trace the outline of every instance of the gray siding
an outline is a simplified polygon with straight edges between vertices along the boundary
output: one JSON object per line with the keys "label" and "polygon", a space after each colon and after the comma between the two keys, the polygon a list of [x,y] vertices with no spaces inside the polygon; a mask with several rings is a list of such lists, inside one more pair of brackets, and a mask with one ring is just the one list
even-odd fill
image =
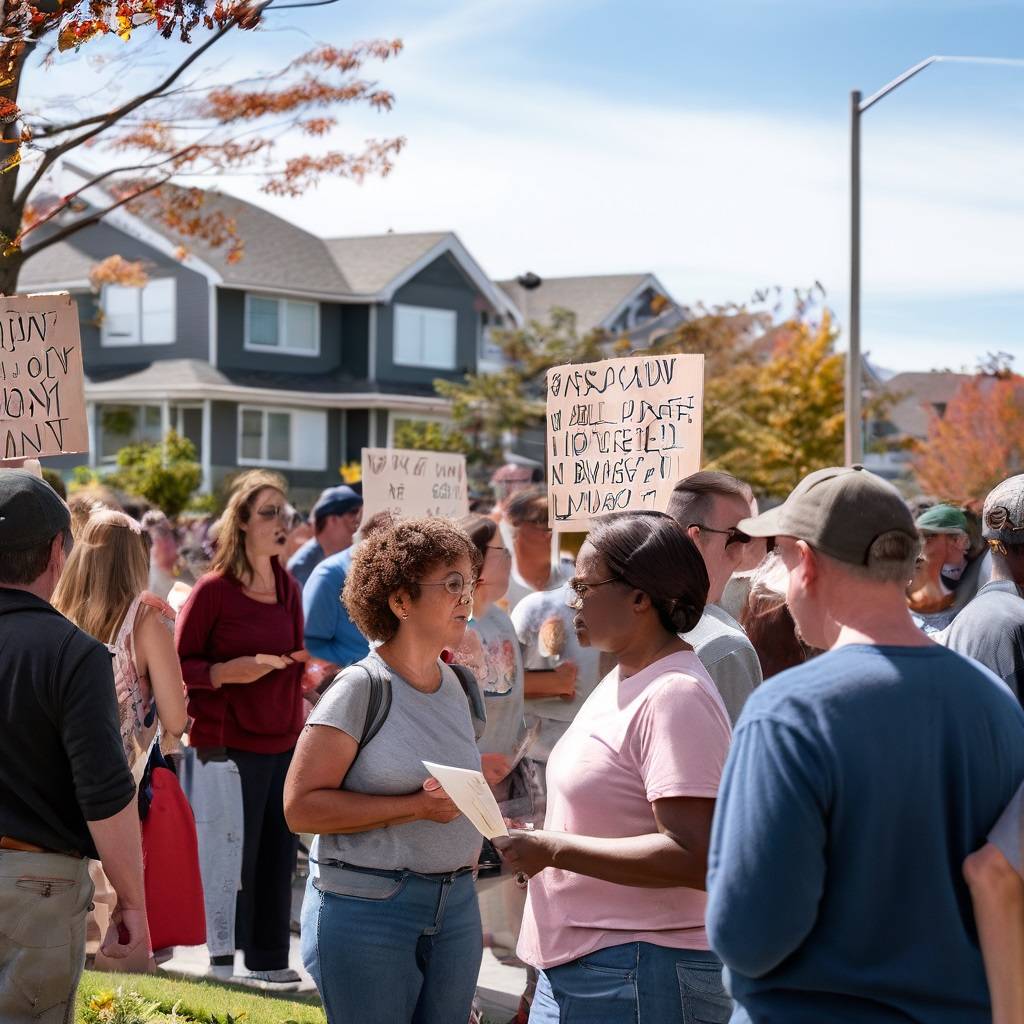
{"label": "gray siding", "polygon": [[365,379],[368,367],[368,307],[335,303],[320,303],[320,355],[309,358],[289,352],[258,352],[245,349],[245,291],[220,288],[217,293],[218,325],[218,366],[228,368],[315,375],[340,371],[356,379]]}
{"label": "gray siding", "polygon": [[175,344],[102,347],[100,327],[100,296],[85,292],[75,294],[79,309],[84,364],[87,374],[90,368],[144,364],[166,359],[207,359],[209,352],[208,317],[208,284],[205,277],[109,225],[103,223],[81,230],[73,239],[75,247],[97,262],[117,253],[127,260],[143,260],[146,264],[150,278],[172,277],[176,278],[176,340]]}
{"label": "gray siding", "polygon": [[475,307],[478,293],[449,254],[444,254],[432,263],[396,292],[392,303],[453,310],[457,315],[456,365],[453,371],[395,365],[393,358],[393,308],[392,304],[380,306],[378,312],[377,376],[383,391],[388,383],[420,385],[426,391],[437,377],[460,381],[463,376],[476,371],[479,328],[479,314]]}

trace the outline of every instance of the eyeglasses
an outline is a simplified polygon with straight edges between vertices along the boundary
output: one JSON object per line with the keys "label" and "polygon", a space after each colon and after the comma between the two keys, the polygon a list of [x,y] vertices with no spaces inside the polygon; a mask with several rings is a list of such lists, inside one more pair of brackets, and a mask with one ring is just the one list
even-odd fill
{"label": "eyeglasses", "polygon": [[725,530],[721,529],[713,528],[701,523],[692,523],[688,525],[691,528],[695,527],[706,532],[725,535],[727,538],[725,542],[725,548],[737,543],[742,544],[746,544],[752,541],[751,537],[736,527],[731,527]]}
{"label": "eyeglasses", "polygon": [[622,581],[619,577],[615,576],[602,581],[588,582],[573,578],[568,583],[568,590],[565,602],[566,606],[574,610],[582,609],[584,601],[591,589],[610,583]]}
{"label": "eyeglasses", "polygon": [[477,579],[472,579],[467,582],[461,573],[453,572],[441,581],[418,581],[420,586],[440,586],[445,588],[446,593],[454,597],[460,597],[468,593],[471,597],[477,586]]}
{"label": "eyeglasses", "polygon": [[540,523],[528,521],[524,521],[516,528],[519,530],[525,530],[528,532],[533,532],[539,534],[551,535],[553,531],[550,527]]}
{"label": "eyeglasses", "polygon": [[262,519],[268,522],[275,519],[284,520],[290,519],[293,510],[288,506],[273,506],[261,508],[255,513]]}

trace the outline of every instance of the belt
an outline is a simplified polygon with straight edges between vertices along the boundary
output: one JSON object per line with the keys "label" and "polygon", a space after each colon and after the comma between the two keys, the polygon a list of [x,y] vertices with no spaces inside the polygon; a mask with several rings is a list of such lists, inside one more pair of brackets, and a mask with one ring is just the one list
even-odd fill
{"label": "belt", "polygon": [[433,882],[450,882],[457,878],[475,871],[475,866],[466,866],[452,872],[436,873],[423,873],[408,869],[401,869],[395,870],[387,869],[369,868],[335,860],[324,860],[318,861],[310,858],[311,863],[323,866],[396,880],[400,880],[410,876]]}
{"label": "belt", "polygon": [[76,852],[62,851],[58,851],[52,850],[7,836],[0,836],[0,850],[6,850],[18,852],[53,854],[68,856],[77,859],[83,859],[83,855]]}

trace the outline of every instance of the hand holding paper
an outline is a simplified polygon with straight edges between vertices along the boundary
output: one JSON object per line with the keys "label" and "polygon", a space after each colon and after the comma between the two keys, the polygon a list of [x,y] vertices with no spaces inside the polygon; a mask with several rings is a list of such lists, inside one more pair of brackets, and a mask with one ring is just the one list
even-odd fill
{"label": "hand holding paper", "polygon": [[509,834],[497,804],[482,773],[478,771],[447,766],[424,761],[427,771],[440,783],[451,800],[485,838],[492,839]]}

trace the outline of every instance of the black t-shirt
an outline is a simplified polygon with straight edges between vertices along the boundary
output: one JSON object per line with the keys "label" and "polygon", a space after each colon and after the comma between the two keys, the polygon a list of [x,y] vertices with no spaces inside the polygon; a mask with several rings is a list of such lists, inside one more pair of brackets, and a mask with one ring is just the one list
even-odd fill
{"label": "black t-shirt", "polygon": [[86,822],[107,819],[120,811],[135,798],[135,785],[128,767],[121,739],[111,657],[106,647],[73,625],[46,602],[26,592],[0,587],[0,834],[60,852],[74,852],[95,858],[97,853]]}

